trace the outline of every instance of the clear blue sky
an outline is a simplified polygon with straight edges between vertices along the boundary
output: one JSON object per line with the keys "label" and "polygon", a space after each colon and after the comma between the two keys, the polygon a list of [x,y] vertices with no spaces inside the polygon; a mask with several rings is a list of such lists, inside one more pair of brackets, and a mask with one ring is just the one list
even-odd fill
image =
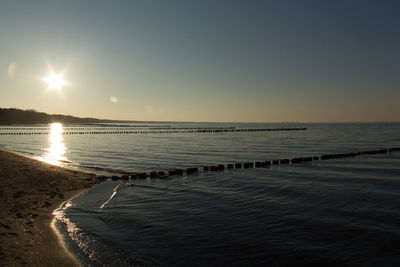
{"label": "clear blue sky", "polygon": [[[295,121],[400,121],[400,1],[339,1],[284,1],[235,1],[231,0],[133,1],[37,1],[1,0],[0,5],[0,107],[15,107],[84,117],[141,120],[204,121],[256,121],[260,122]],[[50,89],[43,79],[51,70],[57,74],[62,73],[67,84],[60,90]]]}

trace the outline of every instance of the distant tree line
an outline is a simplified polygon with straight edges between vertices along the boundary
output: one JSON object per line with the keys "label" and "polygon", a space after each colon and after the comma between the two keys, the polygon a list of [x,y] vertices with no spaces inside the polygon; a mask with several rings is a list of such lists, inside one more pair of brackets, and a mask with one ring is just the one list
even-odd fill
{"label": "distant tree line", "polygon": [[57,122],[64,123],[88,123],[111,122],[115,122],[111,120],[103,120],[92,118],[82,118],[74,117],[69,115],[53,114],[49,114],[41,112],[38,112],[32,109],[26,110],[19,109],[15,108],[0,108],[0,125],[21,124],[44,124]]}

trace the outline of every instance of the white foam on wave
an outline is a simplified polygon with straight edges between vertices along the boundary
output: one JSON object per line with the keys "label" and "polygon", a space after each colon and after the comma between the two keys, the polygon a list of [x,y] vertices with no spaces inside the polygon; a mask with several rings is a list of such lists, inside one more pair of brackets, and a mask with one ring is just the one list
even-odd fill
{"label": "white foam on wave", "polygon": [[69,202],[64,203],[61,207],[53,211],[53,215],[55,216],[55,220],[64,224],[68,236],[77,246],[83,253],[86,256],[91,260],[95,262],[96,258],[90,244],[92,240],[90,236],[84,233],[75,223],[71,222],[71,220],[66,217],[66,210],[74,206],[72,201],[67,201]]}
{"label": "white foam on wave", "polygon": [[100,206],[100,209],[103,209],[115,196],[118,190],[121,189],[121,184],[118,184],[113,190],[113,191],[109,199]]}

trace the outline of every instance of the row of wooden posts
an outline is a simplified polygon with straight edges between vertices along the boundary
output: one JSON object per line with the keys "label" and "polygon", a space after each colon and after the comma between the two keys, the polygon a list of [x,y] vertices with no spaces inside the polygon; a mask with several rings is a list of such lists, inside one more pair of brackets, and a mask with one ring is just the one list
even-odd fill
{"label": "row of wooden posts", "polygon": [[253,162],[237,163],[233,163],[225,165],[221,164],[208,166],[204,166],[201,168],[196,167],[192,168],[180,169],[174,169],[166,171],[153,171],[148,173],[144,172],[136,173],[125,174],[121,176],[99,176],[99,180],[105,180],[109,179],[116,180],[123,179],[121,180],[135,179],[158,178],[165,178],[169,176],[180,175],[189,175],[194,174],[200,171],[206,172],[219,171],[223,171],[226,169],[233,169],[264,168],[269,167],[273,165],[277,165],[298,164],[307,163],[313,161],[333,159],[338,159],[349,158],[364,155],[386,154],[395,151],[399,151],[400,147],[396,147],[394,148],[386,149],[372,150],[357,152],[348,153],[330,154],[326,154],[319,156],[302,157],[298,157],[290,159],[282,159],[262,161]]}
{"label": "row of wooden posts", "polygon": [[[88,134],[86,135],[103,134],[157,134],[178,133],[216,133],[239,132],[254,132],[277,131],[294,131],[307,130],[307,128],[248,128],[238,129],[234,128],[224,129],[215,129],[204,128],[200,129],[178,130],[147,131],[65,131],[61,134],[72,135],[83,135]],[[46,135],[51,132],[42,132],[0,132],[0,135]]]}
{"label": "row of wooden posts", "polygon": [[[237,127],[178,127],[156,126],[130,126],[128,127],[62,127],[64,131],[65,130],[83,130],[87,131],[95,129],[96,130],[108,130],[112,129],[123,130],[142,129],[157,130],[184,130],[189,129],[193,130],[210,129],[234,129]],[[0,131],[8,130],[19,131],[48,131],[52,128],[50,127],[0,127]]]}

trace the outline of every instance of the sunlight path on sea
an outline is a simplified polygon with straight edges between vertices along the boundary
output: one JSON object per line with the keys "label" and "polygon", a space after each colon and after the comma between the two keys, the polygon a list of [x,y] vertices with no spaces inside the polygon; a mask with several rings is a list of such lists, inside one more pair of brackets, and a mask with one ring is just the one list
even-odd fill
{"label": "sunlight path on sea", "polygon": [[50,132],[48,140],[48,143],[49,147],[45,149],[45,153],[41,156],[38,156],[37,159],[55,165],[59,166],[63,164],[62,163],[67,161],[67,157],[65,155],[67,148],[64,143],[63,136],[63,127],[61,123],[53,123],[51,124],[50,125]]}

